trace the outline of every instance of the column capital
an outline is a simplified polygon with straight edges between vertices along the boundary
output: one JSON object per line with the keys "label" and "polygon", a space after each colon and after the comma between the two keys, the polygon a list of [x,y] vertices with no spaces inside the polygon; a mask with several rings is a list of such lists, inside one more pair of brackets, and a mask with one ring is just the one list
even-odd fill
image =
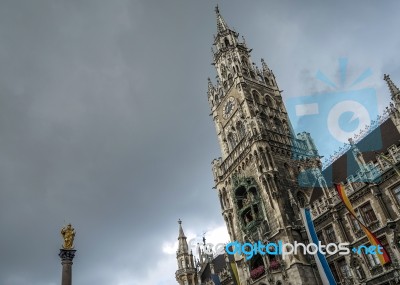
{"label": "column capital", "polygon": [[60,257],[62,261],[72,261],[75,256],[75,254],[76,250],[66,249],[60,249],[59,257]]}

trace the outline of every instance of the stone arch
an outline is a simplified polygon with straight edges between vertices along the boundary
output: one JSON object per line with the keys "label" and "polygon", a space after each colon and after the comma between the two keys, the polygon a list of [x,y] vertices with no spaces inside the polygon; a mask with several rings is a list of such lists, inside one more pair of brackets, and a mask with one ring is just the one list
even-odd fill
{"label": "stone arch", "polygon": [[275,106],[275,101],[269,94],[265,94],[265,100],[268,107],[270,107],[274,108]]}
{"label": "stone arch", "polygon": [[228,38],[226,36],[224,39],[224,43],[226,47],[230,46],[230,43]]}
{"label": "stone arch", "polygon": [[252,93],[253,100],[257,103],[261,103],[261,98],[260,93],[256,90],[252,90],[251,95]]}

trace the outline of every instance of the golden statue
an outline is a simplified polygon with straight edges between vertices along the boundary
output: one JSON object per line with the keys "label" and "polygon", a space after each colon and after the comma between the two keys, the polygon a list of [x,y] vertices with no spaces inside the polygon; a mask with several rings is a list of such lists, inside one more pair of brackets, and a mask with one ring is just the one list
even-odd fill
{"label": "golden statue", "polygon": [[61,234],[64,240],[63,247],[63,249],[73,249],[73,243],[75,235],[75,231],[71,224],[67,224],[69,225],[63,227],[61,230]]}

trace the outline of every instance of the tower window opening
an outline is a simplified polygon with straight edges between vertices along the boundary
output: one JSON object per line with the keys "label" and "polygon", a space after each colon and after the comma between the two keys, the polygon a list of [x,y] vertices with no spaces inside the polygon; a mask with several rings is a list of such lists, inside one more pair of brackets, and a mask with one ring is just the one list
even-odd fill
{"label": "tower window opening", "polygon": [[244,56],[240,59],[242,59],[242,64],[247,67],[248,66],[248,62],[246,58]]}
{"label": "tower window opening", "polygon": [[228,139],[229,145],[231,149],[235,149],[234,148],[236,145],[236,139],[234,134],[233,133],[229,133],[228,135]]}
{"label": "tower window opening", "polygon": [[238,133],[240,137],[240,138],[244,138],[246,133],[244,125],[241,121],[238,121],[236,125],[236,128]]}
{"label": "tower window opening", "polygon": [[230,46],[230,43],[228,39],[226,37],[224,41],[226,47]]}
{"label": "tower window opening", "polygon": [[228,80],[230,87],[233,83],[233,78],[232,74],[229,74],[228,76]]}
{"label": "tower window opening", "polygon": [[258,92],[254,90],[252,92],[253,98],[256,103],[260,103],[260,96]]}

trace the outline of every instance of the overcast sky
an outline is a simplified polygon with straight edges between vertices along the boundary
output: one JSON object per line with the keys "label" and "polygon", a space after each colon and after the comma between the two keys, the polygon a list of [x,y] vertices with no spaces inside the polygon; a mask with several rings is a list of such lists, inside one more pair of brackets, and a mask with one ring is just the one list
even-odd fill
{"label": "overcast sky", "polygon": [[[226,241],[217,195],[214,191],[210,162],[220,154],[206,95],[207,77],[215,78],[210,49],[216,29],[214,8],[216,1],[98,1],[33,1],[1,0],[0,6],[0,285],[53,285],[61,283],[61,263],[57,255],[62,242],[59,230],[66,223],[71,222],[77,231],[75,245],[77,251],[73,268],[73,284],[120,285],[175,285],[175,244],[178,232],[177,220],[181,217],[186,235],[200,238],[204,231],[211,241]],[[323,90],[326,86],[314,78],[319,69],[334,80],[338,73],[338,59],[345,56],[349,61],[349,75],[356,76],[369,67],[373,72],[368,84],[377,90],[381,107],[388,103],[389,94],[382,74],[387,72],[400,87],[399,1],[255,1],[220,1],[220,11],[229,25],[245,37],[255,63],[263,57],[273,70],[285,97],[305,95]]]}

